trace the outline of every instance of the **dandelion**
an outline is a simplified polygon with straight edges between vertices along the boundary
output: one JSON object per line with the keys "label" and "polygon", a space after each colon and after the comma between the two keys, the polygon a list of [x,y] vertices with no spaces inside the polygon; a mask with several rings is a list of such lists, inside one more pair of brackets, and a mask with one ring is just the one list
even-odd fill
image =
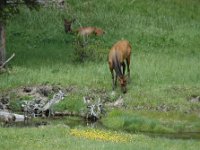
{"label": "dandelion", "polygon": [[70,131],[70,135],[75,136],[81,138],[85,138],[95,140],[104,141],[121,142],[130,142],[132,141],[132,137],[130,135],[126,134],[122,134],[114,132],[100,130],[96,130],[92,129],[86,130],[75,129],[71,129]]}

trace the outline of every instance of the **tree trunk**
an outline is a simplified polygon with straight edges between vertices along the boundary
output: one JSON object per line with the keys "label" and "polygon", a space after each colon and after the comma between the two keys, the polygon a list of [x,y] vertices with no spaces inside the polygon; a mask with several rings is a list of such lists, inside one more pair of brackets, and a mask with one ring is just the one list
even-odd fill
{"label": "tree trunk", "polygon": [[5,45],[6,47],[5,33],[4,25],[0,22],[0,65],[1,67],[4,63],[6,59],[6,52]]}

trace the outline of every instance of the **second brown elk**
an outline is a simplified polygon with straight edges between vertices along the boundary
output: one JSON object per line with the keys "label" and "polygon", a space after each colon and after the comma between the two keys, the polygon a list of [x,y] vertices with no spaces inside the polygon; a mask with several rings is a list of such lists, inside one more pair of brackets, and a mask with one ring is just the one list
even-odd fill
{"label": "second brown elk", "polygon": [[76,30],[72,30],[72,23],[74,23],[75,19],[72,20],[64,19],[64,24],[65,32],[68,33],[77,33],[77,35],[82,36],[96,35],[97,36],[103,35],[105,32],[103,29],[95,27],[81,27]]}

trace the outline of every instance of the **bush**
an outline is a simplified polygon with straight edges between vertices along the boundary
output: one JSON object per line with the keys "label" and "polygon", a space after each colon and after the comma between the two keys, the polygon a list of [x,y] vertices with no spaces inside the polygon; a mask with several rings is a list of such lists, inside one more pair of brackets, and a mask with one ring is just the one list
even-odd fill
{"label": "bush", "polygon": [[[100,42],[94,38],[92,38],[88,37],[88,38],[77,36],[75,39],[74,44],[75,48],[74,49],[73,56],[73,60],[76,61],[81,62],[90,61],[94,61],[96,62],[104,60],[106,57],[107,59],[105,51],[101,46],[102,45],[101,42]],[[93,35],[92,37],[94,37]]]}

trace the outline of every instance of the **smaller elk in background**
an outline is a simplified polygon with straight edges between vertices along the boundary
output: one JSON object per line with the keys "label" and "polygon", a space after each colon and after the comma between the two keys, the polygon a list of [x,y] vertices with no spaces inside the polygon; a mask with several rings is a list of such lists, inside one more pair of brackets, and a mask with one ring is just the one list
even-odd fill
{"label": "smaller elk in background", "polygon": [[84,47],[88,42],[88,37],[91,35],[100,36],[104,34],[105,33],[101,28],[93,27],[82,27],[80,28],[76,31],[79,38],[80,37],[84,40],[80,43],[83,43],[81,45]]}
{"label": "smaller elk in background", "polygon": [[106,32],[103,29],[95,27],[81,27],[75,30],[72,30],[72,23],[76,22],[75,21],[75,19],[72,20],[64,19],[64,27],[65,31],[67,34],[70,33],[77,35],[76,38],[77,45],[81,46],[82,48],[86,46],[88,43],[88,36],[92,35],[99,36],[103,35]]}
{"label": "smaller elk in background", "polygon": [[76,22],[75,21],[75,19],[70,20],[66,19],[64,19],[64,28],[66,33],[76,33],[80,36],[85,36],[94,35],[99,36],[104,34],[106,32],[100,28],[94,27],[81,27],[74,31],[72,29],[72,23]]}
{"label": "smaller elk in background", "polygon": [[78,35],[83,36],[88,36],[93,34],[99,36],[104,34],[105,33],[101,28],[93,27],[82,27],[77,30]]}

